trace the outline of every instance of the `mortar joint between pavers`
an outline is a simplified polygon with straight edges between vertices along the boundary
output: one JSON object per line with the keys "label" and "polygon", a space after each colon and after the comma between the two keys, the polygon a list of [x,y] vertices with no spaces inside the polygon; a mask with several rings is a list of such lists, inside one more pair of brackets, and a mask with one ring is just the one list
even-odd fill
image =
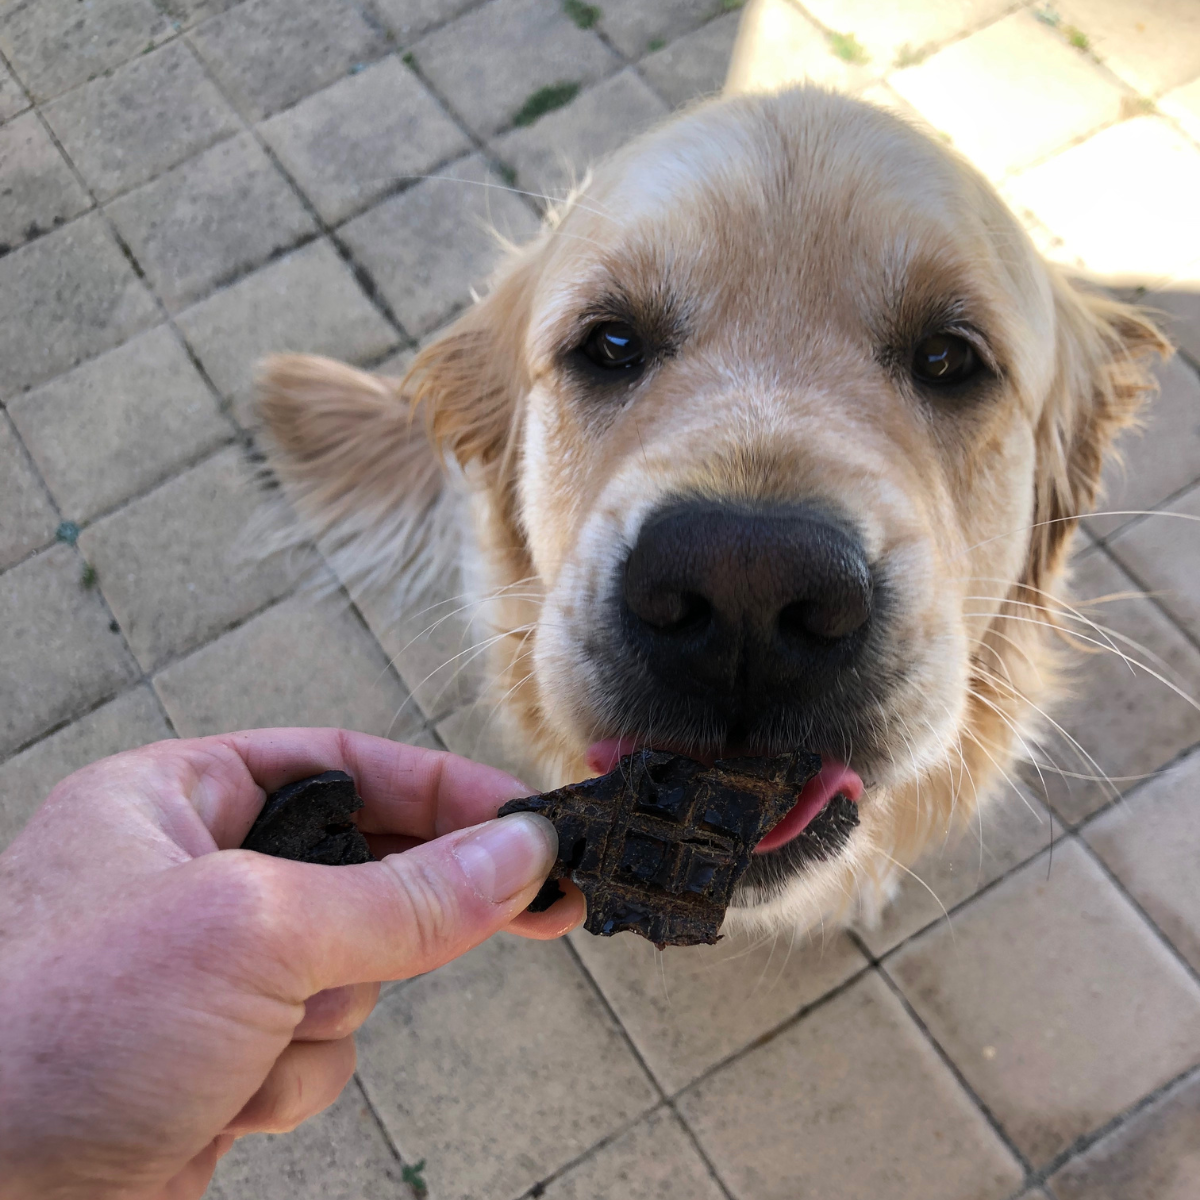
{"label": "mortar joint between pavers", "polygon": [[[414,41],[405,41],[398,30],[390,26],[384,16],[375,11],[372,4],[374,18],[380,28],[386,31],[396,45],[402,49],[406,49],[422,38],[439,31],[456,21],[473,13],[487,5],[492,0],[476,0],[478,1],[455,13],[451,16],[422,27],[415,37]],[[367,4],[371,4],[371,0],[363,0]]]}
{"label": "mortar joint between pavers", "polygon": [[1012,1139],[998,1118],[970,1084],[956,1063],[917,1013],[883,963],[878,963],[874,968],[926,1041],[958,1083],[966,1097],[972,1102],[991,1128],[993,1132],[1013,1157],[1026,1177],[1024,1187],[1028,1187],[1035,1172],[1032,1164]]}
{"label": "mortar joint between pavers", "polygon": [[[140,489],[124,497],[116,503],[85,518],[64,523],[74,525],[81,535],[98,522],[119,513],[134,503],[149,496],[184,473],[201,465],[236,444],[240,445],[246,454],[257,453],[257,449],[249,443],[247,434],[231,423],[229,435],[226,440],[208,447],[172,466],[169,472],[155,479]],[[0,577],[29,560],[61,539],[52,538],[49,542],[0,570]],[[60,511],[51,494],[51,500],[56,512]],[[29,451],[21,444],[27,456]]]}
{"label": "mortar joint between pavers", "polygon": [[[188,44],[199,65],[218,93],[230,104],[244,132],[249,134],[285,182],[316,227],[317,233],[308,235],[269,256],[267,262],[273,261],[324,236],[343,262],[349,267],[370,303],[402,340],[415,345],[415,341],[378,290],[366,269],[355,259],[350,249],[324,219],[297,181],[262,135],[258,128],[245,117],[229,97],[202,54],[189,40]],[[246,277],[265,263],[238,273],[237,278]],[[372,61],[382,61],[390,55],[390,51]],[[224,281],[226,287],[237,281],[231,278]],[[213,294],[219,289],[219,285],[208,293]]]}
{"label": "mortar joint between pavers", "polygon": [[[1101,806],[1072,824],[1060,817],[1060,820],[1066,830],[1072,833],[1080,833],[1091,823],[1121,804],[1131,800],[1142,790],[1164,775],[1200,748],[1200,740],[1183,748],[1159,767],[1145,776],[1132,782],[1128,790],[1103,802]],[[1045,803],[1052,807],[1050,799],[1046,798]]]}
{"label": "mortar joint between pavers", "polygon": [[684,1095],[753,1051],[772,1042],[817,1010],[836,999],[875,969],[875,965],[868,961],[826,992],[805,1004],[742,1046],[706,1067],[686,1083],[667,1095],[667,1099],[675,1111],[684,1119],[678,1106]]}
{"label": "mortar joint between pavers", "polygon": [[[87,86],[98,79],[110,77],[122,68],[139,59],[147,53],[147,49],[143,48],[88,77],[38,100],[24,83],[10,62],[0,52],[0,62],[4,62],[34,107],[43,107]],[[170,34],[151,44],[150,49],[154,51],[184,39],[185,28],[177,22],[173,22],[175,26]],[[163,11],[157,0],[151,0],[155,7]]]}
{"label": "mortar joint between pavers", "polygon": [[1076,837],[1084,852],[1094,862],[1109,881],[1134,909],[1142,920],[1153,937],[1160,942],[1167,951],[1185,971],[1197,989],[1197,996],[1200,997],[1200,973],[1177,948],[1166,933],[1127,888],[1122,880],[1108,865],[1084,837]]}
{"label": "mortar joint between pavers", "polygon": [[676,1105],[673,1099],[668,1098],[667,1105],[682,1127],[690,1143],[703,1162],[710,1177],[726,1200],[738,1200],[730,1185],[726,1181],[717,1168],[715,1163],[692,1126],[683,1113]]}
{"label": "mortar joint between pavers", "polygon": [[[124,692],[143,684],[148,685],[155,696],[155,700],[171,732],[178,737],[178,731],[166,712],[147,674],[143,669],[103,591],[103,580],[96,577],[88,587],[95,591],[107,615],[110,631],[118,635],[136,672],[136,678],[119,685],[85,707],[51,726],[11,750],[5,760],[18,754],[101,707]],[[50,545],[27,557],[26,561],[40,553],[45,553],[59,545],[67,545],[80,564],[81,574],[91,566],[76,543],[64,543],[56,538]],[[63,519],[61,511],[51,495],[51,504],[61,523]]]}
{"label": "mortar joint between pavers", "polygon": [[[408,53],[401,57],[405,67],[413,73],[420,83],[440,106],[445,114],[467,139],[476,152],[480,154],[489,168],[502,178],[508,180],[511,168],[496,155],[486,140],[475,132],[445,95],[433,83],[421,69],[419,61]],[[545,213],[524,193],[510,185],[510,190],[535,213],[540,221]],[[468,11],[472,12],[493,0],[483,0],[485,2]],[[409,186],[415,185],[421,179],[411,180]],[[463,156],[459,155],[450,161],[455,161]]]}
{"label": "mortar joint between pavers", "polygon": [[[1096,538],[1097,549],[1118,571],[1127,576],[1137,585],[1142,597],[1155,607],[1174,628],[1192,645],[1200,651],[1200,637],[1194,635],[1163,606],[1157,590],[1151,590],[1134,570],[1116,557],[1106,538]],[[1179,490],[1144,516],[1136,518],[1120,528],[1122,532],[1145,522],[1156,512],[1162,511],[1163,505],[1194,487],[1197,481],[1193,481]],[[1200,700],[1190,696],[1179,687],[1179,694],[1200,711]],[[1140,666],[1150,674],[1155,674],[1137,660],[1130,658],[1129,654],[1121,653],[1127,660]],[[1173,691],[1175,686],[1161,681]]]}
{"label": "mortar joint between pavers", "polygon": [[[93,213],[99,216],[123,256],[156,305],[163,320],[183,348],[216,402],[220,411],[228,419],[228,404],[200,361],[198,356],[144,271],[134,252],[111,219],[104,205],[99,202],[92,188],[46,119],[39,106],[35,104],[34,109],[43,128],[92,204],[91,209],[73,219],[78,220]],[[0,62],[11,70],[11,65],[0,53]]]}
{"label": "mortar joint between pavers", "polygon": [[359,1072],[356,1070],[352,1078],[354,1084],[358,1089],[360,1095],[376,1126],[396,1163],[403,1168],[409,1165],[372,1099]]}
{"label": "mortar joint between pavers", "polygon": [[[7,425],[23,460],[37,482],[48,504],[59,518],[59,530],[63,527],[62,513],[55,501],[53,494],[37,466],[15,423],[4,405],[0,403],[0,420]],[[38,553],[56,544],[60,539],[57,533],[40,546],[35,547],[21,558],[10,563],[0,570],[0,577],[28,560]]]}
{"label": "mortar joint between pavers", "polygon": [[628,1119],[577,1155],[532,1184],[517,1196],[513,1200],[535,1200],[544,1195],[546,1189],[554,1182],[582,1164],[645,1120],[662,1111],[672,1111],[668,1101],[660,1100]]}
{"label": "mortar joint between pavers", "polygon": [[1078,839],[1075,829],[1067,825],[1051,807],[1049,801],[1044,801],[1051,823],[1051,832],[1053,836],[1053,822],[1057,820],[1061,828],[1061,836],[1056,839],[1052,837],[1050,843],[1017,862],[997,876],[957,903],[953,904],[940,915],[877,955],[872,952],[857,930],[850,928],[848,933],[872,964],[885,972],[890,960],[917,938],[925,934],[944,921],[952,928],[952,919],[967,908],[988,895],[1016,873],[1026,868],[1040,856],[1045,855],[1047,859],[1047,875],[1052,868],[1054,851]]}
{"label": "mortar joint between pavers", "polygon": [[1031,1174],[1026,1187],[1040,1186],[1053,1196],[1049,1182],[1050,1177],[1072,1161],[1085,1153],[1093,1146],[1121,1128],[1173,1089],[1190,1081],[1200,1075],[1200,1064],[1194,1064],[1143,1096],[1102,1125],[1082,1135],[1041,1168]]}

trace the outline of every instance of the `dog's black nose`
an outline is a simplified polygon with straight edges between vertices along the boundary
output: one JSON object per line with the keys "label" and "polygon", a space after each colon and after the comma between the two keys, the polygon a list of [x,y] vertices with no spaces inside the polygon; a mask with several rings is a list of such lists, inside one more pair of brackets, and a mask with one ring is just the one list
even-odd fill
{"label": "dog's black nose", "polygon": [[626,564],[623,591],[626,635],[653,676],[673,690],[735,693],[751,703],[798,692],[812,696],[828,687],[836,674],[851,665],[872,612],[873,579],[862,548],[853,537],[810,508],[785,508],[757,511],[694,501],[678,504],[647,519]]}

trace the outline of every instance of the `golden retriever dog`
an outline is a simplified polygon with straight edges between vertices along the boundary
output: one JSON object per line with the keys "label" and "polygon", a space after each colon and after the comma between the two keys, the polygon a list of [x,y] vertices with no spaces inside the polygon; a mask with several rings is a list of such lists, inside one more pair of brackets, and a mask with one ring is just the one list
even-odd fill
{"label": "golden retriever dog", "polygon": [[[1074,284],[1041,258],[991,186],[949,148],[886,111],[815,88],[705,102],[626,146],[549,216],[539,237],[510,255],[489,293],[418,354],[404,380],[383,380],[327,360],[292,355],[267,362],[259,391],[271,466],[299,518],[345,576],[408,596],[454,554],[482,605],[496,700],[550,779],[578,779],[610,769],[621,754],[647,745],[711,757],[810,748],[825,766],[761,845],[731,907],[728,928],[804,927],[878,909],[901,867],[1000,789],[1035,732],[1055,681],[1054,619],[1064,598],[1066,549],[1077,518],[1094,502],[1105,451],[1150,389],[1147,358],[1169,350],[1158,331],[1135,310]],[[858,803],[859,825],[818,854],[801,834],[837,792]]]}

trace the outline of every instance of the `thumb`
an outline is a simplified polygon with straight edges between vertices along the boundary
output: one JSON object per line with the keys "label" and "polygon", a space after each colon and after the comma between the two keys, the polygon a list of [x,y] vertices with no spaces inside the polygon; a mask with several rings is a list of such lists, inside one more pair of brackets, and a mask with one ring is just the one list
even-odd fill
{"label": "thumb", "polygon": [[348,867],[323,867],[274,860],[282,870],[296,874],[294,895],[303,896],[304,926],[300,959],[312,991],[361,982],[406,978],[432,970],[471,949],[511,922],[529,903],[548,874],[558,853],[555,826],[542,816],[520,812],[446,835],[377,862]]}

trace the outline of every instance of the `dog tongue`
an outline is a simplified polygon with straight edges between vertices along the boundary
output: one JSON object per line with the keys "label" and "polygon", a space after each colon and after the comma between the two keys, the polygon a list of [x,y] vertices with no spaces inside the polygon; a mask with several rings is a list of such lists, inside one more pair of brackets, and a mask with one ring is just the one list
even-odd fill
{"label": "dog tongue", "polygon": [[[798,836],[825,807],[834,796],[840,793],[856,804],[863,790],[862,781],[858,774],[846,765],[825,757],[821,769],[802,789],[795,805],[764,837],[755,848],[754,853],[765,853],[778,848]],[[620,758],[643,747],[635,738],[624,737],[605,739],[590,746],[585,754],[588,767],[598,775],[606,774],[616,766]]]}
{"label": "dog tongue", "polygon": [[805,784],[794,807],[763,837],[754,849],[754,853],[761,854],[778,848],[798,836],[838,793],[857,804],[863,789],[862,780],[854,770],[835,760],[824,758],[820,772]]}

